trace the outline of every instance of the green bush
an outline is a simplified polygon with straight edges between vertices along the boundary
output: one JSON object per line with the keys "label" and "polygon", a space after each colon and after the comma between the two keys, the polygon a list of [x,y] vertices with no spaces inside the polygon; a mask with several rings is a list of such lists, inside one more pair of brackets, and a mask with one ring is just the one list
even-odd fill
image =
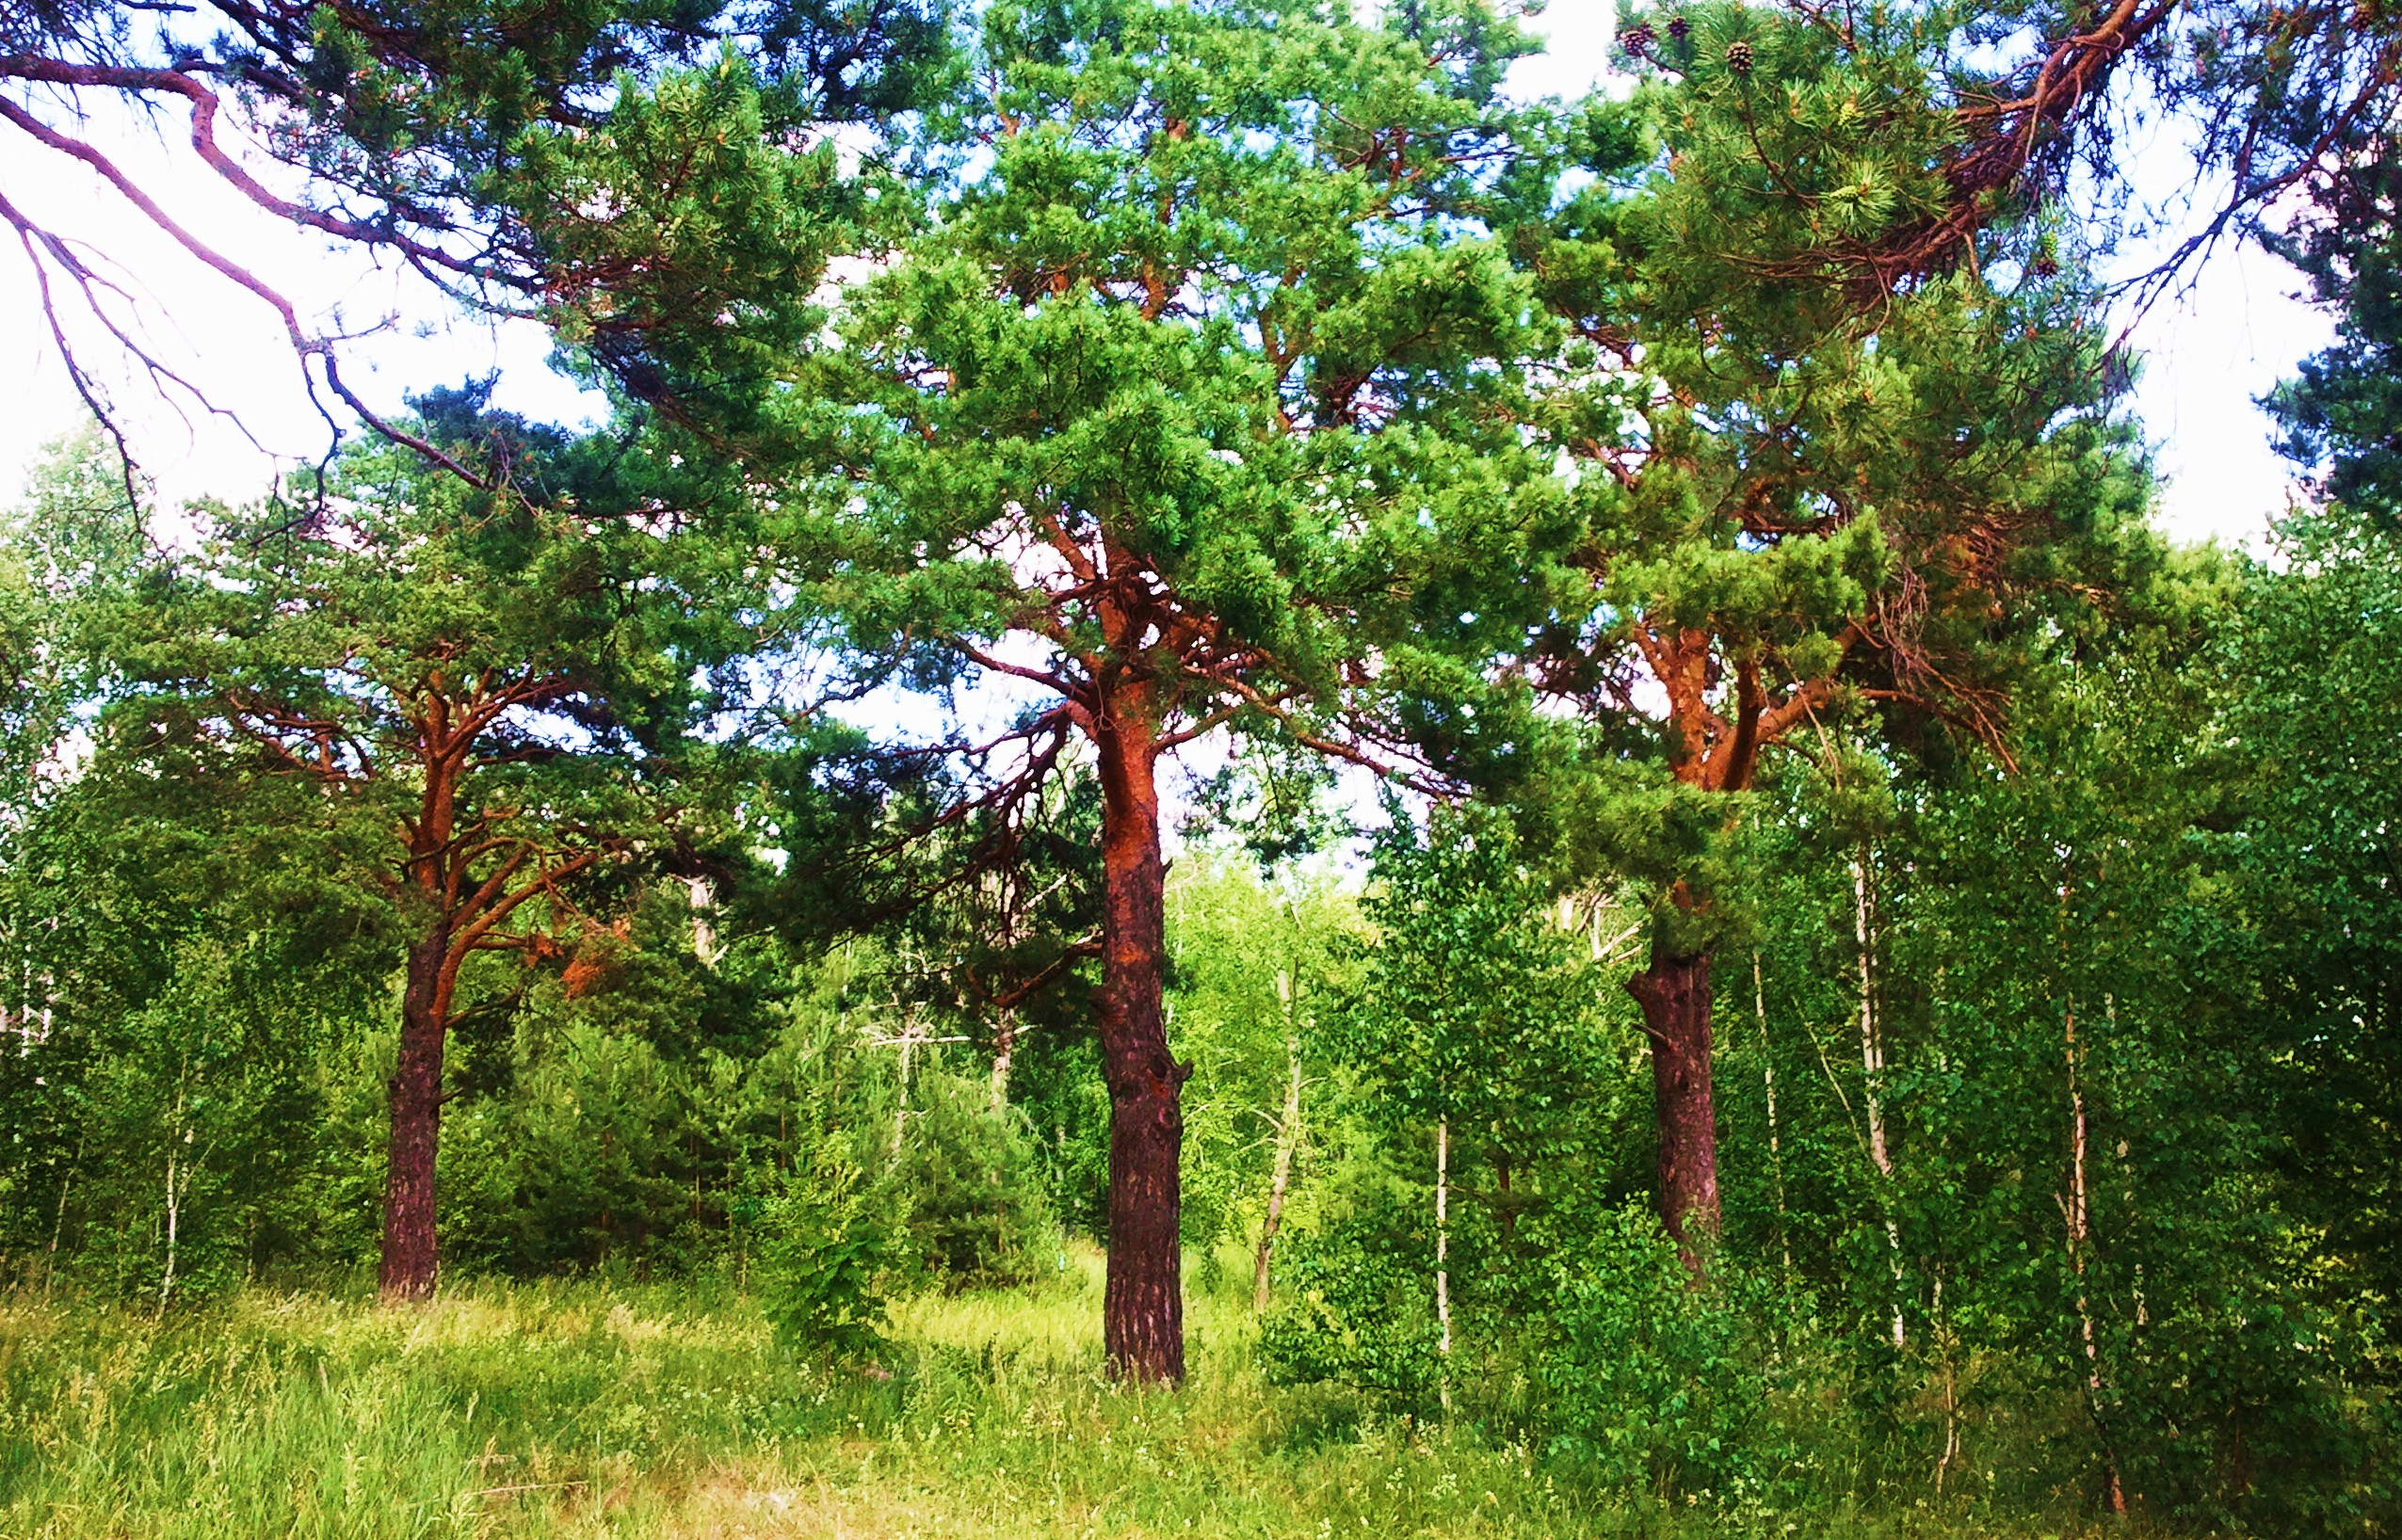
{"label": "green bush", "polygon": [[1058,1229],[1043,1190],[1042,1174],[1031,1143],[1007,1111],[997,1114],[989,1105],[989,1082],[964,1076],[928,1072],[916,1083],[893,1178],[905,1206],[910,1261],[923,1273],[952,1287],[1024,1281],[1057,1254]]}
{"label": "green bush", "polygon": [[1549,1306],[1530,1324],[1537,1339],[1532,1358],[1556,1451],[1588,1468],[1602,1484],[1687,1493],[1718,1492],[1763,1482],[1776,1474],[1776,1434],[1767,1413],[1767,1379],[1740,1300],[1741,1283],[1728,1262],[1714,1266],[1711,1284],[1697,1288],[1656,1218],[1637,1205],[1592,1215],[1552,1259],[1553,1288]]}
{"label": "green bush", "polygon": [[1424,1411],[1433,1401],[1443,1367],[1439,1328],[1432,1310],[1432,1241],[1371,1211],[1293,1240],[1281,1272],[1288,1304],[1263,1320],[1258,1353],[1269,1381],[1286,1385],[1330,1383],[1352,1388],[1390,1410]]}
{"label": "green bush", "polygon": [[762,1309],[783,1343],[854,1358],[871,1354],[881,1344],[885,1307],[891,1292],[900,1228],[893,1187],[863,1169],[846,1138],[828,1134],[781,1179],[758,1213],[762,1239],[755,1274]]}

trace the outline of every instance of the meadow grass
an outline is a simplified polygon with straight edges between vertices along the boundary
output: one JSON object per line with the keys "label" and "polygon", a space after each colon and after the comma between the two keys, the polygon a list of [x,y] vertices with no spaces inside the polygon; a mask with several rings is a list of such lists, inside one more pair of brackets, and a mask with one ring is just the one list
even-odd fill
{"label": "meadow grass", "polygon": [[1249,1312],[1236,1278],[1190,1299],[1191,1376],[1179,1393],[1135,1392],[1099,1373],[1100,1257],[1086,1248],[1037,1290],[918,1297],[896,1307],[887,1368],[835,1368],[782,1351],[750,1302],[726,1287],[464,1282],[424,1307],[380,1308],[363,1292],[246,1292],[159,1320],[140,1311],[20,1295],[0,1308],[0,1532],[11,1540],[608,1536],[1190,1536],[1985,1535],[1974,1516],[1813,1514],[1664,1504],[1583,1491],[1522,1446],[1466,1431],[1369,1416],[1338,1393],[1271,1388],[1251,1366]]}

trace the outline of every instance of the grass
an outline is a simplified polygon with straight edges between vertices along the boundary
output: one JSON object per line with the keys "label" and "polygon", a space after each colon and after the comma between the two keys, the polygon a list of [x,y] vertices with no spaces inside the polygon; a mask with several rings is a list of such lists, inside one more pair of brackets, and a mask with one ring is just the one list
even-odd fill
{"label": "grass", "polygon": [[381,1309],[366,1298],[257,1291],[161,1322],[138,1312],[21,1297],[0,1306],[0,1528],[10,1540],[240,1540],[244,1537],[785,1536],[1443,1536],[1985,1534],[1965,1519],[1663,1508],[1580,1492],[1523,1449],[1456,1431],[1364,1417],[1337,1395],[1269,1388],[1252,1369],[1240,1276],[1190,1301],[1191,1380],[1176,1394],[1125,1390],[1099,1376],[1100,1257],[1088,1249],[1040,1291],[924,1297],[898,1307],[889,1377],[814,1364],[781,1351],[747,1300],[703,1288],[469,1282],[423,1308]]}

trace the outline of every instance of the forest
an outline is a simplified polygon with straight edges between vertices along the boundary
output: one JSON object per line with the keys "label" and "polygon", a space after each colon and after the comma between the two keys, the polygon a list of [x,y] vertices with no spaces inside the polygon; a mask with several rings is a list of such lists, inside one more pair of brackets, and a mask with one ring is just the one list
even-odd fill
{"label": "forest", "polygon": [[[1542,96],[1510,82],[1545,46],[1540,9],[1502,0],[0,0],[0,207],[89,425],[49,448],[0,519],[0,1532],[14,1535],[2402,1535],[2402,24],[2382,0],[1679,0],[1622,8],[1590,91]],[[2129,321],[2246,243],[2332,321],[2335,340],[2265,400],[2296,489],[2253,545],[2169,539]],[[15,181],[37,154],[73,164],[289,342],[258,371],[324,410],[325,453],[267,481],[168,497],[125,383],[196,398],[140,322],[141,260],[52,229]],[[570,425],[510,410],[498,376],[378,381],[235,244],[175,218],[169,178],[205,179],[340,253],[412,272],[459,313],[537,324],[605,413]],[[2165,177],[2192,233],[2130,264]]]}

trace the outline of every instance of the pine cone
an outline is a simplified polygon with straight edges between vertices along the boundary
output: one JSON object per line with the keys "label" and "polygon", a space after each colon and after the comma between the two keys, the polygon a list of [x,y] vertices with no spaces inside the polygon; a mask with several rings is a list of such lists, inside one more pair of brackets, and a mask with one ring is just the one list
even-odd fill
{"label": "pine cone", "polygon": [[2037,279],[2045,280],[2056,277],[2060,270],[2060,265],[2049,252],[2037,254],[2029,265],[2029,270]]}
{"label": "pine cone", "polygon": [[1676,16],[1669,21],[1667,27],[1668,34],[1674,40],[1681,42],[1686,38],[1690,30],[1690,24],[1684,16]]}
{"label": "pine cone", "polygon": [[1748,76],[1753,68],[1754,51],[1749,41],[1738,40],[1728,46],[1725,56],[1725,64],[1730,72],[1739,77]]}
{"label": "pine cone", "polygon": [[1637,24],[1621,35],[1621,43],[1629,54],[1637,56],[1642,56],[1656,40],[1657,34],[1650,24],[1646,23]]}

